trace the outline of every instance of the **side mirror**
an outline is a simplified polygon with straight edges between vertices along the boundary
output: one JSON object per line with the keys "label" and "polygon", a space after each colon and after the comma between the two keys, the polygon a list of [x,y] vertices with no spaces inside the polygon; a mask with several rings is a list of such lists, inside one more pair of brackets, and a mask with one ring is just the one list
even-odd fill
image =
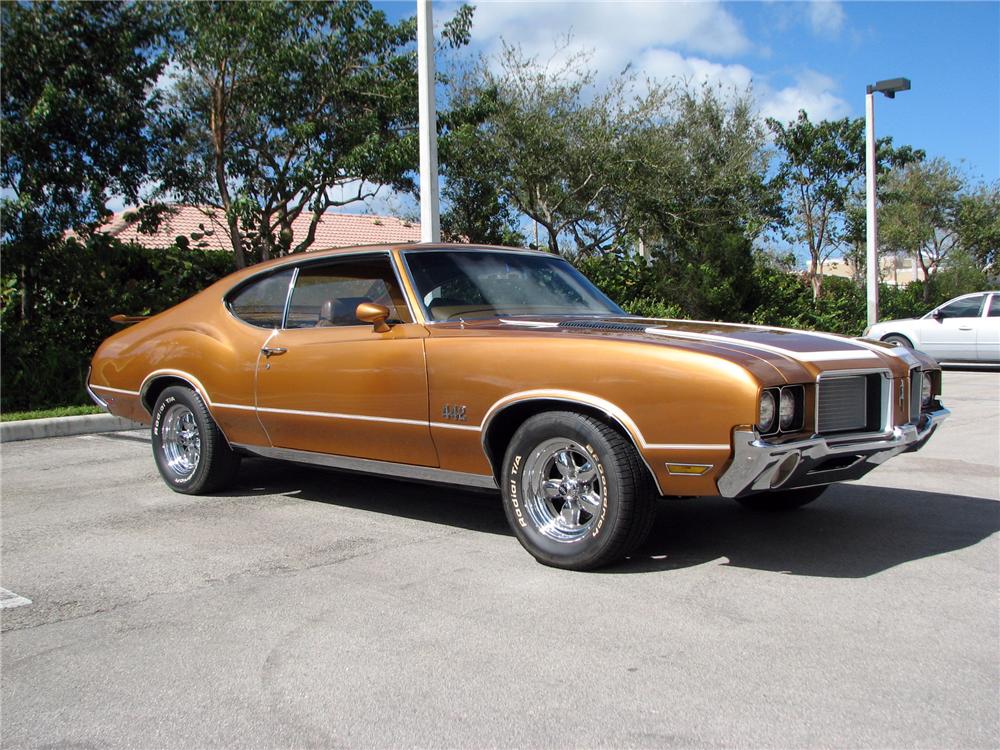
{"label": "side mirror", "polygon": [[939,322],[941,322],[944,318],[944,317],[940,309],[935,309],[932,313],[932,318]]}
{"label": "side mirror", "polygon": [[382,333],[388,332],[390,328],[386,321],[390,313],[389,309],[385,306],[374,303],[366,302],[358,305],[355,313],[358,320],[372,324],[375,332]]}

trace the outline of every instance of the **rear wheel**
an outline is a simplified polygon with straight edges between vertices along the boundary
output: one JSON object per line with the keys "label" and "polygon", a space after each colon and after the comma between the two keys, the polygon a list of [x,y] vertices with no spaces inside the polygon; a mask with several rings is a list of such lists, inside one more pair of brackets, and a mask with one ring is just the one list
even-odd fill
{"label": "rear wheel", "polygon": [[232,482],[236,475],[241,457],[232,450],[197,393],[187,387],[171,386],[161,393],[154,408],[151,434],[154,457],[160,474],[171,489],[184,494],[202,494],[221,489]]}
{"label": "rear wheel", "polygon": [[824,485],[780,491],[780,490],[762,492],[735,499],[743,506],[753,510],[773,512],[788,511],[797,509],[816,500],[828,489],[829,485]]}
{"label": "rear wheel", "polygon": [[502,489],[507,518],[519,541],[539,562],[556,567],[578,570],[597,568],[615,561],[628,554],[644,542],[652,526],[655,513],[655,498],[648,472],[630,441],[610,426],[594,418],[570,412],[551,412],[530,417],[515,433],[504,459]]}

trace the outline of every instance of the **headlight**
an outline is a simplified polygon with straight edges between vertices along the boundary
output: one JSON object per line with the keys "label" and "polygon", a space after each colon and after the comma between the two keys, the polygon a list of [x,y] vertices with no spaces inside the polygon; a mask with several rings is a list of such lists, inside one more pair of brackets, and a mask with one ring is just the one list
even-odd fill
{"label": "headlight", "polygon": [[921,379],[921,404],[925,407],[930,404],[932,397],[933,386],[929,372],[923,372]]}
{"label": "headlight", "polygon": [[779,425],[782,430],[787,430],[791,428],[796,419],[796,415],[795,411],[796,401],[794,394],[790,389],[785,388],[781,390],[779,405]]}
{"label": "headlight", "polygon": [[775,401],[774,397],[770,391],[764,391],[761,396],[760,402],[758,427],[762,433],[768,433],[773,431],[775,414]]}

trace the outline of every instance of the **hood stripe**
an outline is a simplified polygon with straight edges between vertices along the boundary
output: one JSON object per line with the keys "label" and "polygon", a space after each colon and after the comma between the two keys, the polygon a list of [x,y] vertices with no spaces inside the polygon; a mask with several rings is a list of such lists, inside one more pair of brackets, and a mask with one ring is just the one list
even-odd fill
{"label": "hood stripe", "polygon": [[794,360],[814,362],[841,360],[866,359],[878,360],[879,356],[872,351],[862,346],[847,350],[833,350],[810,352],[799,352],[775,346],[733,337],[658,329],[654,328],[647,328],[645,333],[666,337],[672,337],[689,340],[698,340],[718,343],[775,354]]}
{"label": "hood stripe", "polygon": [[[644,332],[650,335],[719,344],[732,347],[739,347],[746,350],[775,354],[790,359],[805,362],[823,362],[865,359],[881,361],[880,354],[900,358],[912,365],[917,363],[907,352],[888,350],[871,343],[860,340],[853,340],[827,333],[808,331],[798,331],[794,329],[738,324],[726,324],[752,331],[768,332],[777,331],[806,335],[840,344],[849,348],[808,352],[799,352],[772,345],[729,336],[647,327]],[[559,328],[558,323],[543,321],[532,321],[501,319],[500,323],[535,328]],[[675,321],[681,323],[703,322],[705,321]]]}

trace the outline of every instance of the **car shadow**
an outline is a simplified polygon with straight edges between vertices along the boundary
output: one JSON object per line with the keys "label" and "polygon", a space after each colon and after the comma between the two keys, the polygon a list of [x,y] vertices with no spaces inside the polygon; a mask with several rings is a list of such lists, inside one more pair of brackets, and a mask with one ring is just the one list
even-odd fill
{"label": "car shadow", "polygon": [[814,503],[796,511],[783,513],[754,512],[724,498],[710,498],[663,501],[653,530],[647,543],[626,561],[603,572],[620,573],[679,569],[725,558],[727,565],[794,575],[845,578],[863,578],[908,562],[970,547],[1000,530],[1000,501],[973,497],[841,483],[830,488]]}
{"label": "car shadow", "polygon": [[[972,546],[1000,530],[1000,501],[965,496],[861,485],[842,484],[831,487],[819,500],[800,510],[787,513],[762,513],[748,510],[725,498],[696,498],[660,501],[655,525],[647,542],[632,556],[599,574],[629,574],[676,570],[725,559],[727,565],[794,575],[845,578],[863,578],[908,562]],[[389,515],[484,533],[511,536],[497,492],[473,491],[314,468],[257,458],[244,460],[237,488],[223,495],[236,496],[290,494],[307,501]]]}
{"label": "car shadow", "polygon": [[244,497],[255,495],[290,494],[307,501],[389,515],[486,533],[513,536],[507,523],[498,492],[486,490],[464,490],[456,487],[395,480],[377,476],[325,469],[260,458],[245,458],[242,463],[236,486],[228,492],[214,493],[218,496]]}

